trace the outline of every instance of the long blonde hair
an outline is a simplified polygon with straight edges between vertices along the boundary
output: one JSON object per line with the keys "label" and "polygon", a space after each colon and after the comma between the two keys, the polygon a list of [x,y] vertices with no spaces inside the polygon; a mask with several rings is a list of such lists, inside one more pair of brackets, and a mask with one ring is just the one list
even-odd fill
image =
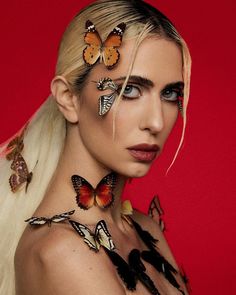
{"label": "long blonde hair", "polygon": [[[26,225],[23,220],[31,216],[43,198],[48,185],[56,168],[61,153],[63,148],[66,135],[66,123],[53,98],[50,96],[29,121],[24,134],[24,147],[22,154],[27,163],[29,171],[33,171],[33,178],[26,194],[24,189],[20,190],[15,193],[11,192],[8,181],[9,177],[12,173],[10,166],[11,162],[7,160],[5,156],[0,157],[0,235],[2,239],[0,246],[0,295],[15,295],[14,276],[14,253],[19,240]],[[83,50],[85,46],[84,39],[85,23],[88,19],[94,23],[103,40],[116,25],[124,21],[127,27],[124,36],[123,41],[136,38],[132,59],[123,89],[128,81],[139,45],[145,38],[156,35],[173,41],[181,48],[183,59],[183,75],[185,84],[183,114],[183,131],[179,147],[182,143],[186,124],[186,111],[188,102],[191,60],[187,46],[170,21],[160,12],[148,4],[140,0],[98,0],[80,11],[66,29],[61,41],[56,69],[56,75],[64,76],[75,93],[79,93],[83,86],[87,76],[92,69],[85,64],[82,55]],[[0,145],[0,154],[4,155],[8,141]]]}

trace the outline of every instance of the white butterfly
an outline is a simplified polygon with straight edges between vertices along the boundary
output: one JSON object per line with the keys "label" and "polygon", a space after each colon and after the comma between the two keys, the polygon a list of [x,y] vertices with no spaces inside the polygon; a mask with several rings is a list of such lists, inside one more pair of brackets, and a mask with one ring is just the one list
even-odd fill
{"label": "white butterfly", "polygon": [[103,91],[109,89],[113,92],[99,97],[99,103],[98,101],[99,107],[99,115],[102,116],[106,114],[110,109],[114,101],[117,96],[118,92],[117,93],[118,87],[110,78],[106,77],[101,79],[97,82],[97,89],[101,91]]}
{"label": "white butterfly", "polygon": [[84,241],[89,247],[90,248],[96,252],[99,250],[100,246],[102,246],[108,249],[109,250],[114,250],[115,246],[111,236],[107,228],[106,224],[104,220],[100,220],[97,224],[94,233],[86,226],[78,222],[71,220],[69,220],[72,226],[80,236],[84,238]]}
{"label": "white butterfly", "polygon": [[47,223],[50,227],[52,222],[57,223],[61,222],[65,220],[69,220],[70,218],[69,216],[73,214],[76,211],[74,210],[67,212],[61,214],[55,215],[54,216],[50,218],[44,217],[34,217],[34,216],[24,221],[27,222],[31,225],[43,225]]}

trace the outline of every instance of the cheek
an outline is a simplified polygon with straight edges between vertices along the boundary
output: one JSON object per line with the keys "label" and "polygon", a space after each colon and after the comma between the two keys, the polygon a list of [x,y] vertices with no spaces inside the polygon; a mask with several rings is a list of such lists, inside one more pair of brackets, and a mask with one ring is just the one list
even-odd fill
{"label": "cheek", "polygon": [[178,107],[176,104],[166,103],[163,107],[164,121],[163,138],[163,145],[164,143],[168,137],[174,126],[178,117],[178,112],[179,114]]}
{"label": "cheek", "polygon": [[79,136],[86,150],[92,155],[101,161],[101,157],[108,156],[109,152],[114,149],[113,133],[112,126],[112,111],[108,112],[105,116],[99,116],[98,111],[98,104],[99,94],[86,92],[86,97],[82,97],[83,101],[82,101],[79,113],[79,119],[78,128]]}

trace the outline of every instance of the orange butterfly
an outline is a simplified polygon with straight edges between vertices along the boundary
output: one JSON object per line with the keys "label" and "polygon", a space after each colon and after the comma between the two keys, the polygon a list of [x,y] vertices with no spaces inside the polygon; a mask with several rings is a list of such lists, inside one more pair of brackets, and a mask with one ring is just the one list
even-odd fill
{"label": "orange butterfly", "polygon": [[81,208],[85,210],[87,210],[94,205],[98,205],[99,207],[104,209],[108,207],[113,203],[114,199],[113,190],[116,183],[117,178],[116,174],[113,172],[104,177],[98,184],[94,189],[91,184],[85,179],[82,177],[78,175],[73,175],[71,178],[73,186],[77,194],[76,199],[77,205]]}
{"label": "orange butterfly", "polygon": [[110,69],[118,62],[120,55],[119,51],[116,48],[121,46],[122,41],[122,37],[126,27],[126,23],[121,23],[115,27],[112,31],[108,36],[104,42],[102,42],[101,38],[94,25],[89,19],[86,23],[86,28],[87,32],[85,34],[84,39],[85,43],[89,45],[83,51],[83,56],[85,63],[91,66],[95,64],[100,57],[100,62],[104,62],[105,66]]}

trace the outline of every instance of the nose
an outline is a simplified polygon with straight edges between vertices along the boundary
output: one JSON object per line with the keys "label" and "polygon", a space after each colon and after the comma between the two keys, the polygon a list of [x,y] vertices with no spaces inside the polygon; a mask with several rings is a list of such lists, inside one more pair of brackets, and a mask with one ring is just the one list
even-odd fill
{"label": "nose", "polygon": [[164,120],[162,106],[161,99],[156,97],[149,97],[148,101],[145,102],[145,106],[143,108],[142,117],[140,123],[140,129],[149,131],[150,133],[154,135],[160,132],[164,127]]}

